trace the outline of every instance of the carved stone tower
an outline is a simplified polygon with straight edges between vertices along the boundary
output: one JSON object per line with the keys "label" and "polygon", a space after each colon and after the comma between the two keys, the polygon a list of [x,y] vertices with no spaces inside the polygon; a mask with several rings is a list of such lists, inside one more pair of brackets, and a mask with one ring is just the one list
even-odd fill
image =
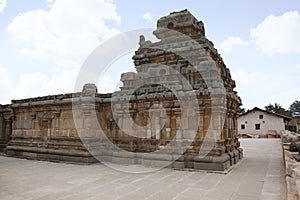
{"label": "carved stone tower", "polygon": [[[230,72],[215,48],[212,42],[205,37],[205,31],[203,22],[197,20],[187,9],[179,12],[174,12],[167,16],[160,18],[157,23],[157,29],[153,32],[160,41],[154,43],[147,41],[144,36],[140,36],[139,48],[133,57],[134,62],[137,73],[131,72],[122,74],[121,80],[123,84],[121,91],[113,94],[112,102],[116,102],[116,108],[120,108],[118,118],[123,120],[118,126],[131,136],[131,140],[135,142],[138,150],[150,149],[164,155],[160,150],[176,141],[172,146],[173,154],[181,152],[183,156],[179,156],[173,167],[215,170],[225,170],[242,158],[242,151],[239,147],[239,142],[237,136],[237,118],[241,101],[234,90],[235,82],[231,79]],[[148,138],[141,141],[136,138]],[[122,111],[125,107],[129,112]]]}

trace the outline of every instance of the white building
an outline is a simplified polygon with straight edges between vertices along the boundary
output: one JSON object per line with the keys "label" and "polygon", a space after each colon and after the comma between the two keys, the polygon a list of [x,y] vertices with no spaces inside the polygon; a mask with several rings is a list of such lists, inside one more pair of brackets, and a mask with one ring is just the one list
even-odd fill
{"label": "white building", "polygon": [[285,127],[286,123],[292,118],[290,118],[286,116],[275,113],[269,112],[256,107],[240,115],[237,121],[238,121],[238,131],[239,135],[249,135],[254,136],[267,137],[267,135],[271,136],[275,136],[277,134],[282,134],[285,129]]}

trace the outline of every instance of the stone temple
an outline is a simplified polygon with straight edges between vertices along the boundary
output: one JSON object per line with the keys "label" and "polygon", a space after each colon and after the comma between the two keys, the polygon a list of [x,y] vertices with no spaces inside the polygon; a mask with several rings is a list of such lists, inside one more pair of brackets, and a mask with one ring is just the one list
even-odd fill
{"label": "stone temple", "polygon": [[142,34],[137,40],[139,47],[135,52],[133,59],[136,71],[122,74],[121,78],[122,86],[119,91],[107,94],[98,93],[95,85],[90,83],[84,85],[82,92],[47,96],[12,101],[10,105],[0,105],[0,147],[5,154],[11,156],[43,160],[88,163],[99,162],[106,162],[130,165],[135,164],[153,167],[169,167],[183,169],[222,171],[229,169],[237,163],[244,156],[237,135],[237,119],[241,102],[235,90],[235,83],[232,79],[229,71],[211,41],[206,38],[203,21],[198,21],[188,10],[182,10],[161,18],[157,21],[157,28],[153,33],[159,41],[155,42],[148,41]]}

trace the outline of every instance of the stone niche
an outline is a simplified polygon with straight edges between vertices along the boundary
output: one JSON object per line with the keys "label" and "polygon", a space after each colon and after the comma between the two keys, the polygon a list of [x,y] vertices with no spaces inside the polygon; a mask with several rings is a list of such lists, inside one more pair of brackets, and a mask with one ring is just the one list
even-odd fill
{"label": "stone niche", "polygon": [[[237,118],[241,101],[234,90],[235,84],[228,69],[212,43],[205,36],[204,22],[198,20],[186,9],[161,18],[157,21],[157,28],[153,33],[160,40],[156,42],[147,41],[144,36],[140,36],[139,47],[133,56],[136,72],[128,72],[121,75],[122,86],[120,91],[109,94],[98,94],[95,84],[86,84],[80,93],[57,95],[19,100],[15,100],[5,109],[10,109],[11,129],[5,129],[10,132],[10,140],[6,148],[6,154],[13,156],[27,157],[38,159],[79,162],[110,162],[122,164],[138,164],[154,167],[170,167],[174,168],[219,171],[227,170],[238,162],[244,156],[237,135]],[[0,117],[1,132],[3,136],[3,113]]]}

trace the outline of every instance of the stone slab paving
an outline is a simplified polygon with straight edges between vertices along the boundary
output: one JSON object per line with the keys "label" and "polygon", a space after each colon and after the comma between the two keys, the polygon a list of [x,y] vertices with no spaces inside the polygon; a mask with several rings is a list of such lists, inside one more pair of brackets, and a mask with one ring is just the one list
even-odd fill
{"label": "stone slab paving", "polygon": [[[138,174],[132,174],[117,171],[100,164],[87,165],[83,165],[27,160],[0,156],[0,200],[34,199],[49,200],[55,199],[66,200],[79,200],[86,199],[90,200],[109,199],[127,200],[136,199],[161,199],[166,200],[170,199],[177,200],[185,199],[192,200],[196,199],[211,200],[223,200],[227,199],[238,200],[262,199],[267,200],[285,199],[285,184],[281,142],[279,139],[242,139],[241,144],[244,149],[244,158],[241,163],[232,170],[227,175],[214,173],[182,171],[166,169],[150,173]],[[137,170],[141,170],[141,166],[135,166]]]}

